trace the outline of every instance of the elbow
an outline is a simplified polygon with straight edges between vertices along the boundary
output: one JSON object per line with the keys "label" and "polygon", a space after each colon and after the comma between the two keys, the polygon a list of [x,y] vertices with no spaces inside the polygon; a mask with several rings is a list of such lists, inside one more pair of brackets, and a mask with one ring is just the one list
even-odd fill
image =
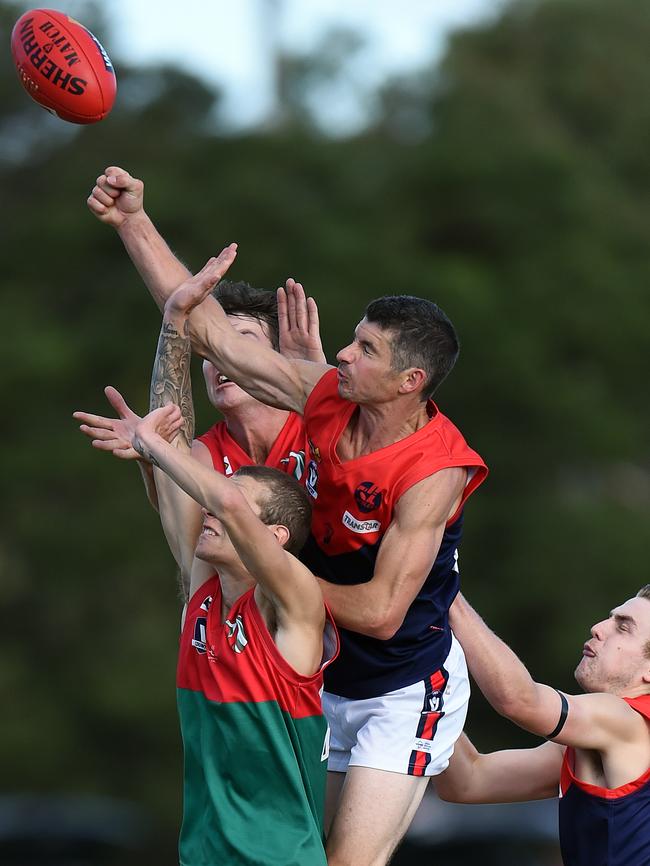
{"label": "elbow", "polygon": [[448,784],[444,778],[444,772],[439,780],[434,782],[435,787],[438,798],[442,801],[451,803],[464,804],[475,802],[466,789],[458,785],[453,784]]}
{"label": "elbow", "polygon": [[364,633],[371,637],[381,641],[386,641],[392,639],[399,630],[403,622],[403,616],[397,616],[389,611],[382,613],[378,613],[367,622],[364,629]]}
{"label": "elbow", "polygon": [[494,708],[499,714],[525,729],[530,729],[532,723],[534,727],[535,708],[524,696],[512,695],[507,695],[494,704]]}

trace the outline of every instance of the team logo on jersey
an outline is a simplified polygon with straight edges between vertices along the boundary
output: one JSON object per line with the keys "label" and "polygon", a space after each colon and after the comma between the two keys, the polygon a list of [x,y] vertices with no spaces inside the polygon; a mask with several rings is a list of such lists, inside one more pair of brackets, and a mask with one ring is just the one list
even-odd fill
{"label": "team logo on jersey", "polygon": [[211,605],[213,600],[212,596],[208,596],[202,603],[200,607],[200,609],[206,612],[208,611]]}
{"label": "team logo on jersey", "polygon": [[206,617],[198,617],[195,622],[193,637],[191,641],[192,646],[196,649],[198,653],[202,654],[206,653],[206,625],[207,621]]}
{"label": "team logo on jersey", "polygon": [[241,615],[238,615],[233,622],[226,619],[225,624],[228,628],[227,639],[232,650],[236,653],[242,653],[248,644],[248,640],[246,636]]}
{"label": "team logo on jersey", "polygon": [[380,529],[381,525],[380,521],[374,520],[370,520],[360,521],[347,511],[345,511],[342,518],[342,522],[347,528],[356,533],[361,534],[368,534],[376,532]]}
{"label": "team logo on jersey", "polygon": [[382,494],[374,483],[370,481],[363,481],[356,489],[354,493],[355,500],[358,507],[363,513],[368,513],[378,508],[382,502]]}
{"label": "team logo on jersey", "polygon": [[318,480],[318,471],[316,462],[314,460],[310,460],[307,470],[306,488],[308,492],[314,499],[318,498],[317,486]]}
{"label": "team logo on jersey", "polygon": [[316,462],[321,462],[321,456],[320,449],[315,445],[311,439],[309,439],[309,446],[310,454]]}
{"label": "team logo on jersey", "polygon": [[[207,616],[198,616],[195,622],[193,637],[190,644],[201,654],[206,653],[207,647],[206,628]],[[212,603],[212,596],[207,596],[200,606],[200,610],[207,613]]]}
{"label": "team logo on jersey", "polygon": [[233,470],[229,458],[226,456],[223,457],[224,469],[224,475],[229,476],[233,474]]}
{"label": "team logo on jersey", "polygon": [[287,467],[286,469],[287,473],[292,475],[296,480],[300,481],[304,473],[305,467],[305,452],[301,450],[301,451],[289,451],[289,457],[282,458],[280,462]]}

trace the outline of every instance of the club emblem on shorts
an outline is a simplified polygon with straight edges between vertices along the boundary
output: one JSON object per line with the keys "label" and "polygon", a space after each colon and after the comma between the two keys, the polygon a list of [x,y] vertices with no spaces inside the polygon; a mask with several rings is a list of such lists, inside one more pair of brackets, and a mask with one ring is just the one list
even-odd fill
{"label": "club emblem on shorts", "polygon": [[364,513],[368,513],[378,508],[382,502],[382,494],[374,483],[370,481],[364,481],[355,490],[354,495],[356,503],[360,511]]}
{"label": "club emblem on shorts", "polygon": [[304,473],[305,467],[305,452],[301,450],[302,451],[290,451],[288,457],[282,458],[280,462],[285,466],[287,473],[292,475],[296,480],[300,481]]}
{"label": "club emblem on shorts", "polygon": [[245,632],[241,615],[237,615],[234,622],[226,619],[225,624],[228,628],[227,639],[232,650],[236,653],[241,653],[246,648],[248,641]]}
{"label": "club emblem on shorts", "polygon": [[307,474],[306,487],[307,491],[314,499],[318,498],[317,488],[318,478],[318,471],[316,462],[312,459],[308,465]]}
{"label": "club emblem on shorts", "polygon": [[428,711],[436,713],[440,712],[443,704],[443,693],[440,691],[435,691],[427,696],[427,700],[429,707]]}

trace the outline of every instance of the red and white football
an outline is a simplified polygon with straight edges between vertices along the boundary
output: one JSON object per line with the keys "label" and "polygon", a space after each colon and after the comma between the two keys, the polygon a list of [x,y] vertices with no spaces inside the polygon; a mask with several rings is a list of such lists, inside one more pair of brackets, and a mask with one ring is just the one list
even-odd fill
{"label": "red and white football", "polygon": [[23,14],[13,28],[11,40],[12,53],[21,83],[35,101],[64,120],[81,124],[90,124],[104,119],[114,104],[116,92],[116,79],[113,66],[105,50],[93,34],[79,23],[62,12],[48,9],[34,9]]}

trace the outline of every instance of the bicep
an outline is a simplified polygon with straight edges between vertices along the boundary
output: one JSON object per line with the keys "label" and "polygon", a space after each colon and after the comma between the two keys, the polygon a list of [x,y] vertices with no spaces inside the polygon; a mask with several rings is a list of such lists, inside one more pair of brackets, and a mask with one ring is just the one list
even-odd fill
{"label": "bicep", "polygon": [[463,467],[442,470],[418,483],[404,493],[395,506],[393,519],[381,543],[376,561],[374,579],[378,585],[383,585],[390,598],[390,604],[395,605],[402,618],[423,584],[437,557],[447,521],[456,509],[466,481],[466,471]]}
{"label": "bicep", "polygon": [[578,748],[604,751],[611,747],[612,742],[633,742],[635,738],[647,736],[647,725],[644,718],[634,710],[623,700],[615,695],[602,693],[593,693],[574,696],[567,695],[567,715],[562,730],[553,741]]}

